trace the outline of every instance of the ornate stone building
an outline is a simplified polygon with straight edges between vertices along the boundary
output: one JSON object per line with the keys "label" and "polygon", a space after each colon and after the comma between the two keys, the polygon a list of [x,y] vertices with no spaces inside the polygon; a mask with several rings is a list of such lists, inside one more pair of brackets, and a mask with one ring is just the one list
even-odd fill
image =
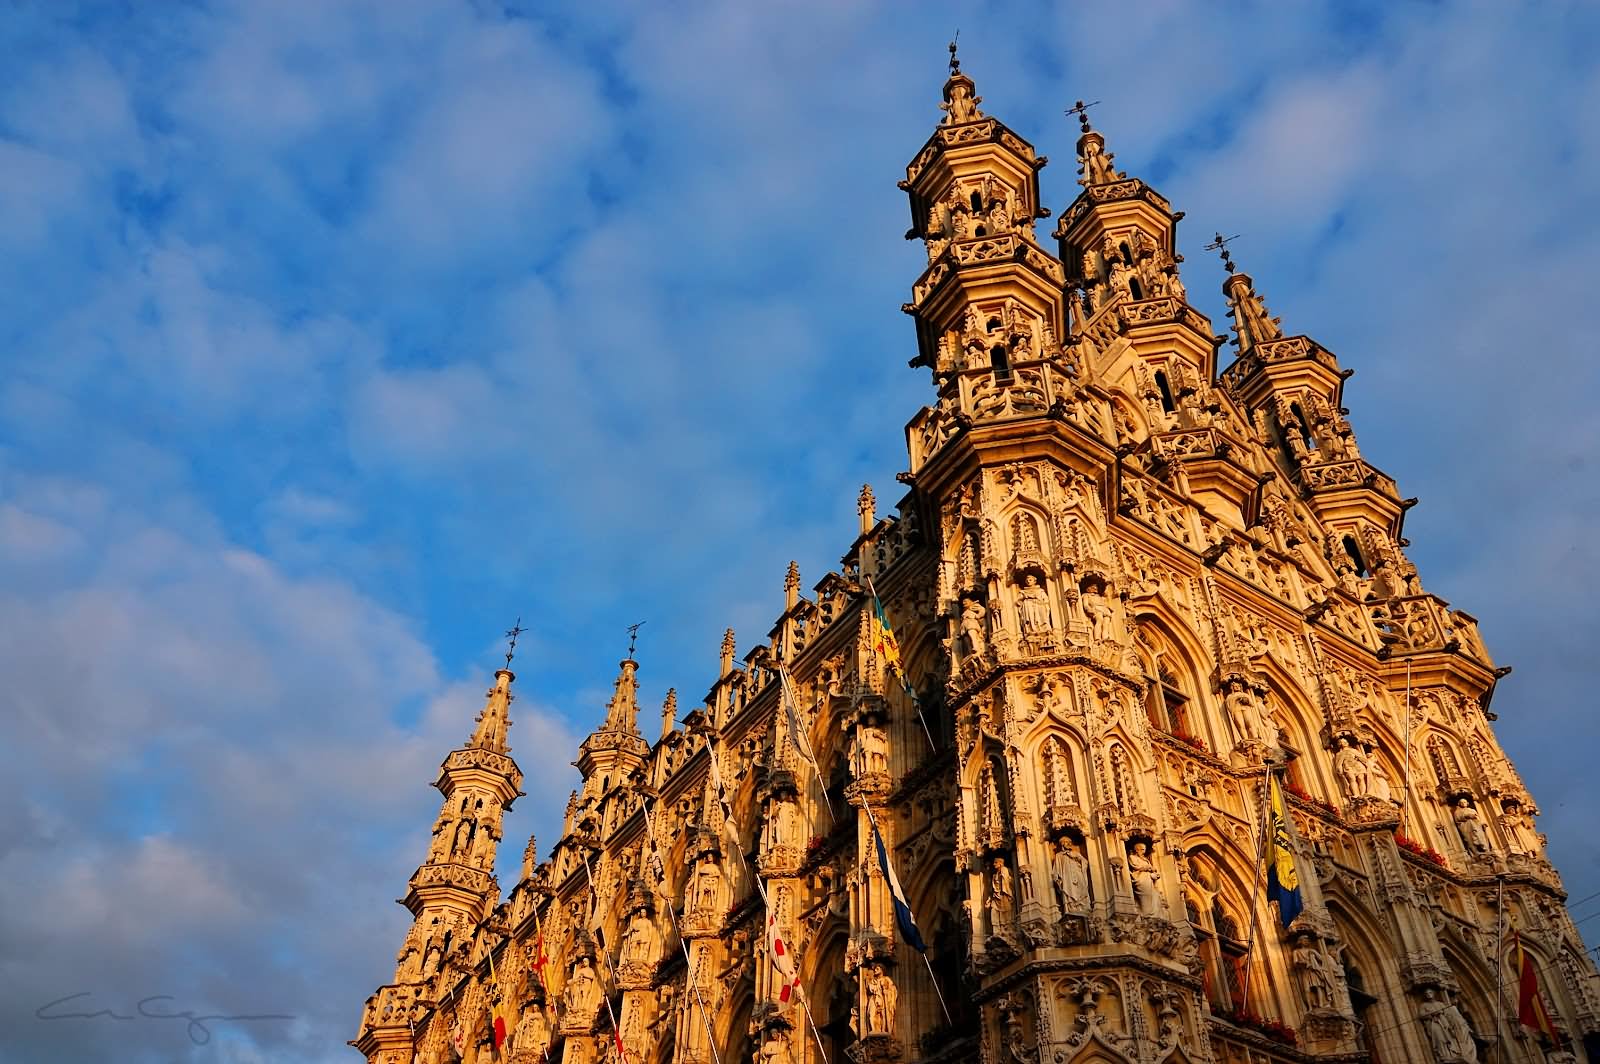
{"label": "ornate stone building", "polygon": [[[681,718],[669,693],[654,743],[639,732],[635,660],[623,661],[604,723],[578,749],[582,785],[545,860],[529,840],[519,880],[504,897],[492,871],[502,821],[522,778],[506,744],[513,674],[501,669],[470,741],[444,759],[433,842],[403,901],[415,917],[392,980],[368,1000],[355,1046],[373,1064],[455,1060],[730,1064],[749,1061],[1226,1062],[1321,1059],[1428,1062],[1583,1060],[1600,1026],[1600,985],[1533,824],[1537,808],[1491,731],[1495,669],[1471,617],[1424,590],[1401,530],[1410,500],[1361,456],[1341,399],[1347,372],[1332,353],[1273,318],[1251,279],[1225,259],[1233,360],[1219,373],[1218,352],[1231,341],[1187,301],[1173,233],[1182,215],[1142,179],[1124,174],[1086,118],[1077,145],[1081,190],[1055,224],[1056,254],[1039,241],[1041,155],[980,105],[973,83],[953,60],[939,124],[900,182],[929,260],[907,303],[932,401],[909,422],[905,497],[885,516],[863,489],[857,538],[808,599],[790,567],[782,611],[764,641],[739,658],[730,629],[710,692]],[[1286,930],[1263,888],[1268,773],[1281,776],[1305,909]],[[1513,928],[1531,959],[1558,1041],[1519,1025]],[[927,947],[921,956],[900,931],[873,833],[877,830]],[[906,683],[890,670],[875,621],[877,595],[898,639]],[[510,1029],[506,1045],[493,1047],[491,1007]]]}

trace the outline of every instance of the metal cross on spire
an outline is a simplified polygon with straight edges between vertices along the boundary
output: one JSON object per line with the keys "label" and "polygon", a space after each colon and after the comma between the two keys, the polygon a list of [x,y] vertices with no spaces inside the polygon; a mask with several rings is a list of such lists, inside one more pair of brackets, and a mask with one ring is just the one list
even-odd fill
{"label": "metal cross on spire", "polygon": [[513,658],[518,637],[526,630],[520,624],[520,615],[514,624],[513,628],[507,631],[505,635],[509,640],[508,650],[505,655],[506,666],[508,670]]}
{"label": "metal cross on spire", "polygon": [[1239,239],[1239,234],[1225,237],[1220,232],[1216,233],[1212,242],[1205,245],[1205,250],[1218,251],[1221,257],[1225,269],[1231,274],[1236,272],[1236,268],[1231,258],[1227,246],[1230,242]]}
{"label": "metal cross on spire", "polygon": [[646,621],[641,621],[627,627],[630,639],[627,655],[627,660],[633,660],[634,658],[637,634],[639,629]]}
{"label": "metal cross on spire", "polygon": [[952,77],[960,73],[960,63],[957,53],[959,34],[958,28],[948,47],[950,53],[949,64],[950,73]]}
{"label": "metal cross on spire", "polygon": [[1065,111],[1065,115],[1069,117],[1077,115],[1080,122],[1081,132],[1086,133],[1090,132],[1090,125],[1087,114],[1088,108],[1098,105],[1100,101],[1085,102],[1079,99],[1073,106]]}

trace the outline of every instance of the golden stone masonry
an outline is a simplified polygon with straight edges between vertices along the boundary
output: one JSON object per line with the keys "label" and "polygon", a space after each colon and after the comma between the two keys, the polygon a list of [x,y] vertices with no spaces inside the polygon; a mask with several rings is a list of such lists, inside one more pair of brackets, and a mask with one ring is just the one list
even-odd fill
{"label": "golden stone masonry", "polygon": [[863,489],[858,537],[807,599],[791,565],[782,612],[765,640],[738,660],[730,629],[710,693],[682,717],[669,693],[655,743],[640,734],[634,655],[623,661],[604,723],[578,749],[583,784],[545,861],[529,839],[519,880],[505,898],[492,872],[503,819],[522,781],[507,744],[513,673],[500,669],[470,741],[446,757],[436,784],[444,798],[429,848],[402,901],[415,917],[391,981],[368,999],[354,1046],[373,1064],[447,1061],[678,1064],[1006,1061],[1021,1064],[1356,1061],[1452,1064],[1584,1061],[1600,1032],[1600,983],[1532,821],[1539,811],[1490,730],[1496,671],[1469,616],[1424,590],[1401,531],[1409,500],[1361,455],[1341,401],[1347,370],[1311,338],[1287,334],[1223,249],[1235,358],[1218,373],[1223,337],[1185,298],[1169,201],[1121,170],[1080,106],[1079,193],[1057,220],[1055,255],[1038,242],[1040,155],[993,116],[953,58],[940,123],[901,181],[929,261],[906,305],[936,397],[909,422],[907,493],[887,517]]}

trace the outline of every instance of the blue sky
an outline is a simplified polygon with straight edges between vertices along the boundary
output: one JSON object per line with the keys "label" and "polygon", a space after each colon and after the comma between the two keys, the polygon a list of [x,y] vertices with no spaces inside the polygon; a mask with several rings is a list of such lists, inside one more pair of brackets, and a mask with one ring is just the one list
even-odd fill
{"label": "blue sky", "polygon": [[[986,107],[1055,159],[1041,178],[1056,211],[1072,198],[1070,101],[1089,98],[1121,166],[1154,182],[1182,211],[1188,289],[1221,329],[1220,268],[1200,247],[1220,228],[1289,330],[1313,335],[1358,373],[1345,392],[1365,454],[1422,500],[1406,523],[1425,586],[1478,616],[1496,658],[1517,668],[1498,691],[1499,732],[1533,791],[1574,900],[1600,891],[1600,817],[1583,775],[1600,738],[1593,711],[1598,443],[1594,255],[1600,231],[1600,12],[1582,5],[1145,4],[1124,24],[1111,5],[540,5],[274,2],[175,5],[12,5],[0,27],[0,605],[4,790],[0,792],[0,1021],[4,1061],[348,1061],[361,1001],[389,973],[407,918],[391,903],[425,850],[436,762],[466,736],[511,621],[524,621],[512,742],[530,792],[509,818],[501,881],[511,883],[526,833],[554,837],[577,739],[598,721],[631,623],[639,620],[645,727],[671,684],[692,704],[711,682],[722,628],[759,640],[780,607],[784,566],[797,558],[808,588],[848,545],[862,481],[893,502],[908,418],[928,396],[900,305],[920,267],[896,181],[937,120],[947,38],[956,29]],[[159,993],[202,1013],[294,1013],[298,1020],[220,1025],[214,1042],[194,1047],[175,1022],[35,1021],[35,1006],[81,990],[108,1009]]]}

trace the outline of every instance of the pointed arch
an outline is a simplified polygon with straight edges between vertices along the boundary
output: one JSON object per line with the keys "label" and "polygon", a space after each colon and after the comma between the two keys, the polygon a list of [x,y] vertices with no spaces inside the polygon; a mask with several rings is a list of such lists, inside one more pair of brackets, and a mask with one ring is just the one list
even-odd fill
{"label": "pointed arch", "polygon": [[1360,1024],[1360,1039],[1373,1060],[1400,1060],[1406,1058],[1405,1030],[1413,1022],[1409,1010],[1402,1011],[1400,1004],[1406,1000],[1404,985],[1390,952],[1373,948],[1374,944],[1390,941],[1392,931],[1360,900],[1349,895],[1344,887],[1336,883],[1325,889],[1325,900],[1340,940],[1338,961],[1341,965],[1353,1008]]}

